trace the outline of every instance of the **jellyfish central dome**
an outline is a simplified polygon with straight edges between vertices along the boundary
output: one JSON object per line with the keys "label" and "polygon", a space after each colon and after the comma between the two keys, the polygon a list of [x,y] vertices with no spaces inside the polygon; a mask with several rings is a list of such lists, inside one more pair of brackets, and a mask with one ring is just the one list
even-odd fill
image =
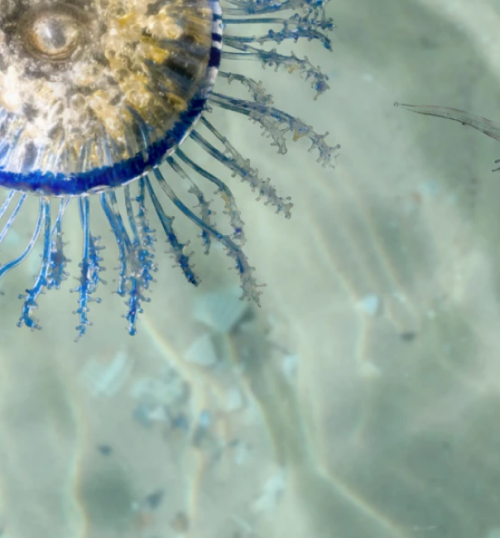
{"label": "jellyfish central dome", "polygon": [[56,4],[39,9],[30,10],[20,26],[27,50],[37,57],[55,61],[60,61],[70,58],[82,41],[86,19],[85,12],[75,7],[64,4]]}
{"label": "jellyfish central dome", "polygon": [[217,3],[208,0],[26,0],[19,2],[0,0],[0,186],[47,195],[76,195],[119,186],[144,174],[176,149],[186,136],[201,113],[214,82],[220,57],[220,12]]}

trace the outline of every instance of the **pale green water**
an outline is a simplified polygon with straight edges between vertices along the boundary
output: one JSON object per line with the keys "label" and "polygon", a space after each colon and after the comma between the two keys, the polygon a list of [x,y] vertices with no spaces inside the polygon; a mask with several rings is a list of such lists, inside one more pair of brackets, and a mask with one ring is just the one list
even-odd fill
{"label": "pale green water", "polygon": [[[331,90],[313,103],[310,88],[296,77],[245,64],[244,72],[264,81],[275,94],[276,105],[305,119],[342,146],[335,171],[318,168],[304,141],[290,146],[286,157],[276,155],[252,124],[227,114],[220,117],[221,130],[296,203],[289,222],[255,201],[246,187],[226,176],[239,202],[248,238],[246,252],[265,287],[261,309],[243,306],[233,297],[238,284],[225,255],[216,249],[207,259],[199,252],[195,262],[204,282],[198,290],[191,288],[164,255],[151,301],[133,339],[126,334],[122,301],[112,293],[115,262],[108,261],[102,305],[92,305],[94,327],[75,345],[76,295],[68,292],[76,280],[40,299],[41,333],[15,328],[20,305],[14,293],[1,297],[0,418],[0,521],[6,538],[498,538],[500,534],[500,329],[499,291],[500,173],[490,173],[500,155],[500,143],[456,123],[411,114],[393,106],[394,102],[452,106],[499,121],[498,90],[500,79],[500,7],[494,0],[333,0],[328,11],[337,24],[332,55],[309,43],[298,48],[331,76]],[[34,274],[37,256],[6,283],[10,286]],[[69,244],[67,256],[78,261],[78,239]],[[18,234],[30,234],[31,227],[17,223]],[[216,330],[225,319],[233,326]],[[109,227],[101,221],[103,237]]]}

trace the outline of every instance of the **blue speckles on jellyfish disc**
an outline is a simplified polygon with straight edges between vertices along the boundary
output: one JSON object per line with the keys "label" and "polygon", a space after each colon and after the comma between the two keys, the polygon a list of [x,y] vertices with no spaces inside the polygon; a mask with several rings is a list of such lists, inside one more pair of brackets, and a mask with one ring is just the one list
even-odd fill
{"label": "blue speckles on jellyfish disc", "polygon": [[119,186],[142,175],[174,151],[187,134],[201,113],[214,81],[220,58],[220,38],[212,45],[213,5],[204,0],[140,1],[133,0],[31,1],[0,0],[0,186],[47,195],[76,195]]}

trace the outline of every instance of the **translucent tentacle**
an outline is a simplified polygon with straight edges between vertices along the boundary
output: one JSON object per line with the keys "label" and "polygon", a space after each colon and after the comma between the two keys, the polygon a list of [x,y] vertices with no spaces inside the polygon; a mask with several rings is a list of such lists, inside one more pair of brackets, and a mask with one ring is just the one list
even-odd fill
{"label": "translucent tentacle", "polygon": [[65,269],[70,260],[65,256],[63,251],[65,244],[63,241],[62,222],[63,217],[70,200],[69,196],[61,199],[58,214],[54,225],[51,232],[51,242],[49,258],[49,269],[47,275],[47,289],[59,289],[61,285],[62,281],[66,280],[69,274]]}
{"label": "translucent tentacle", "polygon": [[226,248],[227,255],[233,259],[236,263],[235,267],[239,274],[243,293],[241,299],[246,298],[253,301],[258,305],[260,305],[259,297],[261,293],[257,289],[258,286],[253,275],[254,268],[250,266],[246,257],[239,246],[234,243],[229,236],[224,235],[217,231],[214,227],[207,224],[190,210],[176,195],[166,181],[159,169],[155,168],[154,173],[157,180],[162,189],[180,211],[193,222],[208,233]]}
{"label": "translucent tentacle", "polygon": [[132,233],[133,237],[133,241],[135,244],[139,244],[139,237],[137,225],[132,206],[132,203],[130,191],[130,187],[131,186],[127,185],[124,190],[125,194],[125,201],[127,216]]}
{"label": "translucent tentacle", "polygon": [[115,208],[112,208],[108,200],[108,193],[101,193],[101,204],[111,227],[111,231],[114,233],[119,251],[120,270],[117,291],[118,295],[123,297],[127,295],[127,278],[129,273],[128,268],[129,259],[128,258],[128,252],[131,248],[131,243],[127,233],[123,225],[123,222],[118,221],[118,216]]}
{"label": "translucent tentacle", "polygon": [[323,17],[318,20],[307,15],[303,16],[296,14],[287,19],[278,17],[272,18],[249,18],[233,19],[229,18],[224,21],[227,25],[250,24],[281,24],[282,29],[278,31],[270,29],[267,34],[258,37],[230,36],[231,40],[235,40],[239,43],[257,43],[261,45],[268,42],[274,42],[279,44],[286,40],[292,40],[296,42],[300,39],[306,39],[309,41],[316,40],[320,41],[327,50],[332,50],[331,41],[321,30],[331,31],[334,27],[333,20]]}
{"label": "translucent tentacle", "polygon": [[317,134],[311,127],[306,125],[300,120],[271,106],[273,101],[272,96],[265,91],[263,84],[243,75],[235,75],[223,72],[218,74],[230,82],[237,81],[248,89],[252,96],[254,103],[219,94],[215,94],[213,98],[215,104],[222,107],[242,114],[259,123],[266,134],[273,139],[273,145],[278,146],[280,154],[284,154],[287,150],[284,135],[288,132],[293,132],[293,140],[295,141],[304,136],[310,139],[312,143],[310,151],[317,147],[319,154],[319,162],[325,166],[331,163],[333,152],[339,149],[340,145],[329,147],[324,140],[328,134],[322,135]]}
{"label": "translucent tentacle", "polygon": [[[211,224],[210,219],[212,212],[209,206],[209,202],[205,198],[203,193],[191,179],[178,163],[172,157],[168,157],[166,161],[179,176],[190,185],[188,192],[195,195],[198,199],[200,211],[200,217],[205,223],[209,225]],[[204,230],[202,230],[201,235],[202,241],[205,248],[205,254],[208,254],[210,249],[211,241],[210,235]]]}
{"label": "translucent tentacle", "polygon": [[240,74],[235,74],[219,71],[218,77],[227,79],[229,85],[234,81],[236,81],[243,85],[251,94],[254,101],[266,106],[273,105],[273,98],[271,94],[267,93],[261,81],[258,82],[250,78]]}
{"label": "translucent tentacle", "polygon": [[[14,222],[17,216],[27,197],[27,195],[23,194],[18,201],[13,210],[9,218],[0,231],[0,244],[1,244]],[[11,190],[0,208],[0,218],[3,216],[9,207],[16,193],[15,191]],[[1,270],[2,266],[0,264],[0,279],[2,275]],[[4,294],[0,291],[0,295]]]}
{"label": "translucent tentacle", "polygon": [[96,290],[99,282],[106,284],[99,274],[105,270],[101,265],[102,257],[98,254],[105,247],[97,245],[101,237],[92,235],[90,229],[90,206],[89,197],[85,196],[78,198],[80,217],[83,234],[83,247],[82,260],[79,266],[81,270],[79,281],[79,285],[70,291],[79,293],[79,306],[75,313],[79,315],[80,319],[80,323],[76,328],[79,333],[78,338],[84,335],[92,324],[88,319],[89,306],[89,302],[101,303],[101,298],[92,296]]}
{"label": "translucent tentacle", "polygon": [[300,6],[306,3],[302,0],[285,0],[283,3],[276,0],[265,0],[257,2],[250,0],[228,0],[228,3],[237,7],[227,8],[224,9],[224,17],[231,16],[260,15],[275,13],[292,9],[296,9],[295,4],[300,4]]}
{"label": "translucent tentacle", "polygon": [[278,152],[284,155],[287,151],[285,136],[288,132],[293,132],[292,138],[295,141],[305,136],[310,140],[312,144],[309,151],[318,150],[318,157],[317,161],[324,167],[329,165],[333,167],[332,159],[335,151],[339,149],[340,145],[332,147],[325,143],[325,139],[329,133],[320,135],[313,130],[311,126],[307,126],[304,122],[278,109],[258,103],[226,96],[213,92],[210,98],[210,102],[225,109],[233,111],[246,116],[260,124],[266,133],[271,137],[273,141],[272,145],[279,147]]}
{"label": "translucent tentacle", "polygon": [[[16,218],[28,195],[23,194],[18,201],[11,215],[0,232],[0,243],[1,243],[10,229]],[[7,206],[5,206],[4,213],[7,208]]]}
{"label": "translucent tentacle", "polygon": [[285,55],[278,53],[275,48],[269,51],[257,48],[245,43],[238,41],[238,39],[232,36],[226,36],[224,40],[224,44],[241,52],[222,51],[222,58],[229,60],[258,60],[262,62],[263,66],[275,67],[276,71],[282,66],[286,68],[290,73],[297,71],[304,76],[305,80],[311,80],[311,87],[316,91],[315,100],[323,93],[329,89],[328,80],[328,76],[322,73],[320,68],[312,65],[306,56],[302,59],[297,57],[293,52],[289,55]]}
{"label": "translucent tentacle", "polygon": [[[152,274],[158,270],[154,262],[154,243],[153,230],[150,229],[146,219],[146,212],[144,202],[144,189],[138,196],[135,200],[141,202],[137,216],[134,213],[132,206],[132,198],[130,192],[130,186],[125,186],[125,199],[128,221],[133,234],[132,246],[135,251],[136,258],[142,268],[142,277],[144,281],[144,288],[148,290],[150,282],[155,282]],[[142,190],[145,184],[142,181]]]}
{"label": "translucent tentacle", "polygon": [[188,241],[184,244],[179,241],[172,225],[174,218],[166,215],[152,187],[151,183],[147,177],[145,177],[145,183],[156,213],[164,230],[171,248],[170,252],[174,257],[184,274],[187,280],[193,285],[198,286],[200,282],[199,277],[194,273],[190,258],[190,254],[185,253],[189,243]]}
{"label": "translucent tentacle", "polygon": [[144,178],[141,177],[138,182],[139,187],[138,190],[138,194],[135,199],[138,207],[136,216],[137,222],[137,226],[140,240],[142,245],[152,253],[154,252],[154,244],[156,241],[155,229],[150,228],[147,216],[145,202],[145,190],[146,190]]}
{"label": "translucent tentacle", "polygon": [[[0,280],[7,273],[25,260],[32,250],[39,236],[42,224],[42,216],[41,199],[39,213],[36,226],[34,232],[30,241],[24,251],[16,258],[0,267]],[[16,207],[15,213],[10,217],[9,222],[5,224],[4,230],[8,225],[9,229],[22,204],[26,198],[26,195],[23,195],[18,203]]]}
{"label": "translucent tentacle", "polygon": [[228,186],[218,178],[207,171],[198,165],[185,155],[179,148],[175,154],[186,164],[203,177],[217,186],[218,190],[214,193],[216,194],[220,193],[225,205],[224,213],[229,215],[231,225],[233,229],[233,240],[238,240],[241,246],[245,241],[245,237],[243,228],[244,222],[242,221],[240,212],[236,204],[235,198]]}
{"label": "translucent tentacle", "polygon": [[[14,268],[24,261],[30,253],[35,245],[41,230],[43,213],[42,208],[42,199],[40,199],[40,206],[39,213],[36,226],[34,232],[30,241],[24,251],[16,258],[0,267],[0,280],[7,273]],[[15,213],[10,217],[9,221],[14,219],[20,207],[26,198],[26,195],[23,195],[17,205]],[[7,225],[10,223],[6,223],[6,227]]]}
{"label": "translucent tentacle", "polygon": [[217,149],[205,139],[196,131],[193,131],[190,136],[210,155],[216,159],[228,168],[232,172],[234,176],[238,175],[242,180],[248,182],[253,190],[258,190],[259,195],[257,201],[264,197],[267,201],[264,203],[276,206],[276,213],[283,212],[286,218],[290,218],[293,205],[290,201],[289,197],[285,198],[278,196],[275,187],[270,184],[270,179],[264,180],[260,178],[257,170],[252,168],[248,159],[244,159],[229,142],[226,138],[221,135],[203,116],[200,121],[213,133],[224,146],[230,155],[225,155]]}
{"label": "translucent tentacle", "polygon": [[128,296],[126,303],[129,311],[125,317],[128,322],[128,333],[133,336],[136,332],[137,316],[144,311],[141,306],[142,302],[150,302],[149,297],[144,296],[144,291],[148,289],[150,283],[153,279],[151,273],[154,269],[153,262],[147,250],[145,256],[142,248],[133,244],[124,225],[123,220],[117,206],[116,196],[113,190],[101,194],[101,204],[118,244],[120,265],[119,282],[117,292],[122,297]]}
{"label": "translucent tentacle", "polygon": [[488,136],[500,141],[500,124],[479,116],[455,108],[424,105],[414,105],[395,103],[395,105],[409,111],[423,115],[434,116],[459,122],[463,125],[469,126],[482,132]]}
{"label": "translucent tentacle", "polygon": [[281,12],[288,10],[301,10],[314,16],[321,16],[324,12],[324,8],[328,0],[287,0],[283,1],[275,0],[228,0],[228,3],[236,7],[224,9],[224,15],[242,15],[267,14]]}
{"label": "translucent tentacle", "polygon": [[21,316],[18,323],[18,327],[25,325],[31,329],[40,329],[41,327],[38,323],[39,320],[33,316],[33,311],[38,308],[36,300],[43,291],[43,288],[47,286],[47,276],[51,260],[50,258],[51,250],[51,223],[50,200],[47,198],[40,198],[40,213],[43,224],[44,231],[43,242],[43,250],[41,267],[33,288],[25,290],[27,295],[19,295],[19,299],[24,299],[24,303]]}
{"label": "translucent tentacle", "polygon": [[[459,122],[465,126],[469,126],[496,140],[500,140],[500,124],[487,119],[462,110],[449,107],[445,107],[425,105],[418,105],[402,104],[396,102],[395,106],[415,113],[448,119]],[[500,170],[500,168],[495,168],[493,172]],[[500,159],[496,159],[495,163],[499,163]]]}
{"label": "translucent tentacle", "polygon": [[13,198],[17,191],[11,190],[10,189],[9,193],[4,201],[0,207],[0,219],[1,219],[8,208]]}
{"label": "translucent tentacle", "polygon": [[129,311],[127,317],[129,324],[129,333],[134,335],[136,317],[138,312],[137,308],[135,290],[128,286],[128,277],[134,273],[128,268],[129,260],[129,252],[131,249],[131,242],[125,229],[122,222],[119,221],[119,216],[115,208],[112,208],[108,199],[108,193],[101,193],[101,204],[116,239],[119,251],[119,258],[120,266],[117,293],[124,298],[130,292],[130,300],[128,303]]}

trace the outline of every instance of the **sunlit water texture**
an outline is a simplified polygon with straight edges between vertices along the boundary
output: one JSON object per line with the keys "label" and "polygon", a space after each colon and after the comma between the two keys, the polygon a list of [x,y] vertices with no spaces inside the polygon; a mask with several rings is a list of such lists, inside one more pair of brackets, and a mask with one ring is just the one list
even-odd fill
{"label": "sunlit water texture", "polygon": [[[334,171],[318,169],[302,141],[290,146],[286,159],[273,153],[250,125],[227,115],[219,119],[236,144],[253,149],[259,167],[290,193],[295,204],[290,222],[274,218],[241,185],[234,188],[247,229],[248,254],[264,287],[260,309],[239,300],[239,278],[227,270],[227,257],[216,249],[208,259],[199,247],[194,257],[204,283],[192,289],[161,253],[156,288],[133,340],[120,325],[123,303],[106,290],[101,305],[93,305],[93,335],[74,344],[76,297],[66,290],[39,299],[45,308],[42,331],[33,333],[12,327],[12,310],[20,308],[16,296],[5,295],[2,309],[0,517],[5,537],[273,538],[496,538],[500,536],[497,416],[500,412],[498,342],[498,283],[499,177],[491,172],[500,153],[500,144],[458,124],[410,114],[393,106],[394,101],[454,107],[499,121],[497,95],[500,51],[500,10],[493,1],[395,0],[338,1],[328,9],[338,26],[331,56],[306,43],[299,49],[322,65],[333,89],[311,105],[307,86],[298,97],[289,91],[290,79],[246,63],[245,73],[270,85],[280,106],[300,116],[312,113],[320,132],[330,131],[343,146]],[[10,283],[35,275],[37,264],[28,264]],[[24,238],[32,232],[19,223],[14,230]],[[98,229],[104,238],[109,226],[100,221]]]}

